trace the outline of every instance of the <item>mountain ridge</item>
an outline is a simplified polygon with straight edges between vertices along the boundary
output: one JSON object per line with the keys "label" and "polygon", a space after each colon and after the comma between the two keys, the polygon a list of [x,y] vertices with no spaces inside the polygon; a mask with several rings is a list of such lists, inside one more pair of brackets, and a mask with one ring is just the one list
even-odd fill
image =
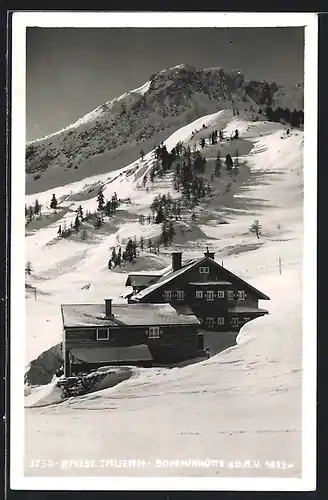
{"label": "mountain ridge", "polygon": [[[68,182],[105,171],[115,170],[140,156],[140,149],[147,153],[177,129],[204,115],[224,109],[233,109],[237,112],[248,113],[250,118],[266,105],[288,107],[291,93],[286,90],[284,86],[261,81],[245,81],[244,75],[238,70],[227,72],[220,68],[197,69],[192,66],[183,64],[170,68],[164,69],[152,75],[143,85],[99,106],[66,128],[45,137],[26,143],[26,170],[27,192],[35,192],[58,185],[59,179],[65,171]],[[291,101],[298,109],[303,107],[303,86],[294,89]]]}

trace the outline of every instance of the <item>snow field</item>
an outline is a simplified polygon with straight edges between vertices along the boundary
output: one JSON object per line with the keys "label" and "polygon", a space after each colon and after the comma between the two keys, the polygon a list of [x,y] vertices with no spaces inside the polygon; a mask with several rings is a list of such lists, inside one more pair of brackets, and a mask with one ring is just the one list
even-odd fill
{"label": "snow field", "polygon": [[[229,225],[211,225],[210,220],[199,227],[209,239],[202,242],[192,241],[183,249],[185,258],[197,258],[207,244],[216,254],[216,260],[270,296],[271,300],[258,305],[268,309],[271,314],[246,324],[238,336],[237,345],[205,361],[181,368],[165,369],[133,369],[132,377],[115,386],[52,406],[27,409],[26,414],[26,460],[35,456],[57,460],[74,458],[101,459],[106,457],[144,459],[150,462],[146,469],[106,469],[106,475],[177,476],[252,476],[300,477],[302,468],[301,456],[302,320],[302,133],[293,130],[290,137],[285,137],[285,126],[264,122],[251,123],[232,117],[225,129],[227,136],[237,128],[256,145],[247,159],[252,173],[257,176],[234,195],[238,208],[228,202],[219,208],[229,215]],[[28,363],[42,352],[61,341],[59,305],[63,303],[79,303],[102,302],[106,296],[118,301],[125,288],[126,273],[106,269],[110,246],[130,236],[154,237],[157,229],[134,221],[124,221],[119,229],[88,245],[64,240],[48,246],[53,237],[53,228],[46,228],[27,238],[27,252],[32,262],[35,258],[36,275],[29,280],[40,289],[40,298],[27,298],[27,323],[26,358]],[[196,457],[226,460],[283,460],[291,464],[289,470],[245,469],[168,469],[155,467],[155,459],[187,459]],[[107,198],[116,191],[119,197],[131,197],[131,205],[123,208],[136,214],[141,213],[157,192],[169,192],[169,185],[162,189],[160,183],[150,192],[135,188],[135,174],[124,176],[138,164],[151,168],[152,152],[143,159],[125,167],[123,174],[104,188]],[[179,130],[165,142],[169,150],[179,141],[188,142],[193,130],[201,128],[203,123],[213,126],[228,118],[226,110],[203,118]],[[31,405],[56,401],[51,388],[46,386],[41,392],[28,395]],[[247,231],[254,220],[258,218],[263,228],[263,235],[259,240]],[[74,475],[100,475],[99,470],[74,469]],[[96,207],[94,199],[77,202],[73,206]],[[170,260],[170,254],[162,252],[157,258],[166,267]],[[81,190],[90,179],[86,179],[73,189]],[[72,475],[72,470],[61,470],[60,475]],[[280,256],[283,272],[279,275],[278,260]],[[247,208],[247,200],[255,200],[251,209]],[[57,475],[59,471],[48,469],[47,474]],[[26,475],[34,474],[31,469],[26,468]]]}

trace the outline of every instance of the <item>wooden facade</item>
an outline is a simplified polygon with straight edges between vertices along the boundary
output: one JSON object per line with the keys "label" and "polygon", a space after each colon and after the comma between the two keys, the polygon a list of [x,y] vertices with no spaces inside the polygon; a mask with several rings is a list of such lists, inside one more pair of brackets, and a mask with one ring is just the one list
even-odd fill
{"label": "wooden facade", "polygon": [[[167,306],[174,312],[168,317],[156,317],[156,310],[147,321],[147,311],[151,311],[155,306],[134,304],[127,306],[130,310],[126,321],[131,322],[131,317],[136,316],[137,309],[142,307],[143,324],[130,325],[122,323],[122,315],[126,306],[114,305],[111,315],[96,312],[96,305],[62,305],[62,313],[64,329],[63,350],[65,376],[107,365],[126,365],[151,366],[155,363],[162,364],[169,364],[204,355],[202,335],[198,333],[199,321],[193,315],[184,322],[184,316],[178,315],[175,310]],[[81,315],[87,312],[89,324],[85,324],[78,318],[80,309]],[[94,325],[88,311],[89,307],[94,317]],[[103,305],[99,304],[99,311],[105,311]],[[120,311],[117,318],[115,314],[115,307]],[[74,306],[74,314],[69,313]],[[141,322],[136,318],[136,323]]]}

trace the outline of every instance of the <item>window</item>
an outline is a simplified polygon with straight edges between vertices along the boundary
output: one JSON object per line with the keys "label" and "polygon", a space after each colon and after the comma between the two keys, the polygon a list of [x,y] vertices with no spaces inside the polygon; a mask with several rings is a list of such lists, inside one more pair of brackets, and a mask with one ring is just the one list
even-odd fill
{"label": "window", "polygon": [[231,321],[232,326],[238,326],[239,324],[239,318],[237,317],[233,317],[232,316]]}
{"label": "window", "polygon": [[177,299],[179,300],[183,300],[184,298],[184,291],[178,291],[176,292],[177,294]]}
{"label": "window", "polygon": [[109,340],[109,329],[105,328],[100,328],[96,330],[96,339],[99,340]]}
{"label": "window", "polygon": [[202,299],[203,297],[203,291],[197,290],[196,293],[196,298],[198,299]]}
{"label": "window", "polygon": [[218,298],[224,298],[224,291],[218,291]]}
{"label": "window", "polygon": [[244,322],[246,322],[250,321],[250,317],[245,317],[244,320]]}
{"label": "window", "polygon": [[209,267],[200,267],[199,270],[200,274],[209,274]]}
{"label": "window", "polygon": [[158,327],[149,327],[148,337],[151,338],[159,338],[160,336],[160,328]]}
{"label": "window", "polygon": [[229,300],[233,300],[234,298],[234,292],[232,290],[228,290],[230,291],[227,291],[227,299]]}
{"label": "window", "polygon": [[215,300],[214,299],[214,291],[207,291],[206,294],[206,300],[211,301]]}
{"label": "window", "polygon": [[171,300],[172,296],[172,292],[170,291],[164,291],[164,299],[167,300]]}
{"label": "window", "polygon": [[243,291],[238,291],[238,299],[241,300],[245,300],[245,292]]}
{"label": "window", "polygon": [[206,317],[206,322],[208,326],[214,326],[214,318],[210,317],[208,317],[207,319]]}
{"label": "window", "polygon": [[219,325],[223,325],[224,323],[224,317],[218,317],[217,320],[217,324]]}

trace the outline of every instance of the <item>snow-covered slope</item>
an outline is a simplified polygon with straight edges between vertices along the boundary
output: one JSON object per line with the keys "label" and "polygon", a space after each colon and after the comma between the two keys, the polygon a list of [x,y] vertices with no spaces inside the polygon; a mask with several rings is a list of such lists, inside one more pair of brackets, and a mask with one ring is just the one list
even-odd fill
{"label": "snow-covered slope", "polygon": [[250,116],[254,115],[257,110],[267,104],[302,108],[303,89],[295,86],[292,90],[265,82],[245,82],[242,74],[238,71],[228,73],[219,68],[200,70],[184,65],[178,65],[155,74],[142,86],[103,104],[74,123],[60,131],[27,144],[26,153],[26,193],[36,193],[101,173],[114,171],[139,158],[141,149],[148,153],[157,144],[169,137],[175,130],[206,114],[225,109],[248,110]]}
{"label": "snow-covered slope", "polygon": [[[172,246],[156,255],[143,251],[133,266],[133,270],[160,269],[170,264],[170,251],[183,250],[185,259],[199,257],[207,244],[216,254],[216,259],[271,297],[267,307],[271,315],[252,321],[241,329],[237,345],[205,361],[181,368],[167,369],[132,369],[132,377],[112,388],[58,403],[58,395],[51,384],[28,396],[30,401],[49,406],[26,409],[26,475],[34,475],[40,472],[28,466],[29,460],[36,456],[58,463],[42,473],[46,475],[60,476],[77,475],[183,476],[242,477],[300,477],[302,470],[301,454],[302,308],[302,274],[303,132],[293,128],[288,136],[284,125],[262,121],[252,122],[243,111],[238,118],[230,110],[222,110],[198,119],[179,129],[164,141],[169,150],[180,140],[192,147],[213,129],[223,129],[227,138],[237,127],[241,136],[238,144],[225,140],[221,146],[222,156],[238,146],[241,162],[247,161],[229,192],[225,190],[230,180],[225,176],[213,183],[214,196],[200,205],[195,223],[185,214],[183,222],[185,231],[178,234]],[[139,214],[147,214],[154,195],[168,193],[174,196],[171,173],[151,184],[142,185],[143,176],[151,169],[154,159],[152,151],[116,172],[105,173],[38,193],[39,200],[46,208],[54,192],[59,202],[59,218],[52,222],[51,215],[43,228],[33,231],[27,236],[27,257],[32,263],[33,272],[27,282],[37,288],[37,301],[27,289],[27,321],[26,364],[61,341],[60,303],[83,303],[98,302],[109,296],[121,302],[127,268],[109,271],[107,263],[111,247],[134,235],[155,238],[159,233],[158,225],[139,224]],[[95,210],[99,185],[107,198],[117,192],[120,198],[130,198],[130,202],[121,205],[112,223],[91,234],[87,241],[57,238],[57,226],[71,221],[79,204],[86,210]],[[156,467],[156,460],[190,460],[213,460],[210,466]],[[145,460],[145,466],[120,469],[110,465],[100,465],[104,458]],[[95,459],[96,468],[60,468],[61,460],[82,458]],[[259,241],[248,231],[253,219],[259,219],[264,231]],[[212,146],[204,148],[209,169],[216,152]],[[254,460],[251,467],[241,468],[240,463],[245,460]],[[34,202],[35,194],[25,197],[28,204]],[[268,467],[273,460],[281,465]],[[217,224],[222,219],[229,224]]]}

